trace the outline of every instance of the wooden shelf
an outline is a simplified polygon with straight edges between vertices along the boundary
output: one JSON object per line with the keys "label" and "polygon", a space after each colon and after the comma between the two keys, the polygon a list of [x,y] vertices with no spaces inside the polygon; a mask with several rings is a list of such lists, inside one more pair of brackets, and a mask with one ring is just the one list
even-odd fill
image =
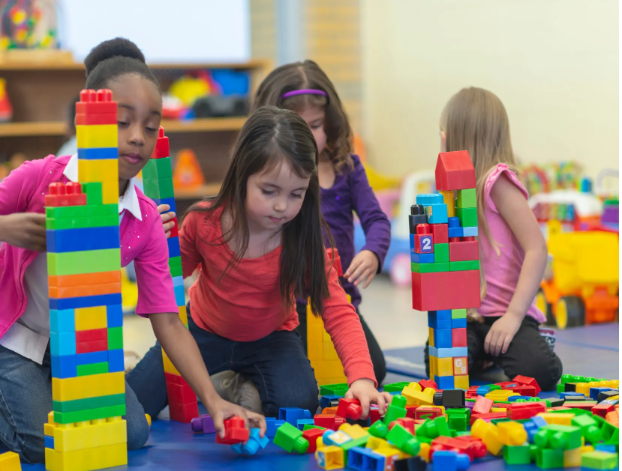
{"label": "wooden shelf", "polygon": [[162,120],[161,125],[165,128],[165,133],[190,132],[219,131],[237,131],[241,129],[247,118],[245,117],[232,117],[230,118],[201,118],[193,120],[182,121],[178,120]]}
{"label": "wooden shelf", "polygon": [[203,185],[199,188],[190,190],[178,189],[175,190],[175,198],[182,200],[193,200],[193,199],[197,200],[201,199],[206,196],[212,196],[217,195],[221,187],[221,183],[211,183],[209,184]]}
{"label": "wooden shelf", "polygon": [[[233,63],[156,63],[148,64],[150,68],[155,70],[168,69],[190,70],[213,69],[255,69],[266,68],[267,61],[261,60],[252,60],[250,61],[241,63],[237,62]],[[39,62],[0,62],[0,72],[13,70],[20,71],[32,70],[59,71],[63,71],[84,70],[84,65],[81,63],[71,63]]]}
{"label": "wooden shelf", "polygon": [[0,136],[5,137],[28,136],[64,136],[67,130],[67,126],[65,122],[59,121],[61,122],[28,122],[6,123],[0,124]]}

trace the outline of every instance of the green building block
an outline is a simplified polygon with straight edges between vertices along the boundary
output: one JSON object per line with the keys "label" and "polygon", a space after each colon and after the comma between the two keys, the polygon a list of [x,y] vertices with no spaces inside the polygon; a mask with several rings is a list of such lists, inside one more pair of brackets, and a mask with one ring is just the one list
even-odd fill
{"label": "green building block", "polygon": [[364,448],[367,443],[369,439],[369,434],[346,442],[338,446],[344,450],[344,457],[345,461],[344,465],[347,467],[347,463],[348,451],[353,448],[358,447],[362,447]]}
{"label": "green building block", "polygon": [[571,419],[571,424],[580,428],[582,435],[587,442],[594,444],[598,443],[602,438],[602,434],[601,429],[596,421],[592,416],[587,414],[577,415]]}
{"label": "green building block", "polygon": [[449,271],[460,271],[479,270],[480,266],[479,260],[471,260],[467,261],[461,261],[449,262]]}
{"label": "green building block", "polygon": [[435,262],[449,262],[449,243],[439,243],[434,245],[434,258]]}
{"label": "green building block", "polygon": [[618,465],[618,454],[610,453],[599,451],[593,451],[582,454],[581,459],[581,467],[589,469],[604,470],[617,469]]}
{"label": "green building block", "polygon": [[108,350],[115,350],[123,348],[123,327],[112,327],[107,329],[108,345]]}
{"label": "green building block", "polygon": [[174,278],[178,276],[182,276],[183,273],[182,268],[181,257],[179,256],[177,257],[170,257],[169,260],[169,270],[172,277]]}
{"label": "green building block", "polygon": [[91,182],[89,183],[81,183],[82,193],[87,194],[87,205],[91,206],[103,204],[102,189],[102,182]]}
{"label": "green building block", "polygon": [[112,417],[122,416],[126,414],[126,405],[124,404],[115,406],[71,412],[58,412],[54,411],[54,421],[58,423],[64,424],[87,421]]}
{"label": "green building block", "polygon": [[463,189],[461,190],[457,190],[457,194],[456,205],[457,208],[476,208],[477,204],[476,195],[476,189]]}
{"label": "green building block", "polygon": [[448,420],[448,424],[451,429],[460,432],[466,431],[469,424],[469,420],[467,415],[460,416],[449,416]]}
{"label": "green building block", "polygon": [[104,249],[100,250],[57,253],[47,252],[48,272],[49,275],[57,276],[86,274],[111,271],[116,271],[121,269],[121,262],[120,249]]}
{"label": "green building block", "polygon": [[170,156],[166,158],[156,159],[150,159],[145,166],[142,171],[143,179],[152,180],[156,180],[171,179],[173,175],[172,174],[172,168]]}
{"label": "green building block", "polygon": [[419,263],[411,262],[411,271],[414,273],[427,273],[442,272],[446,272],[450,271],[450,262],[435,263],[437,262],[431,263]]}
{"label": "green building block", "polygon": [[529,445],[511,446],[503,446],[503,456],[506,463],[510,465],[530,464],[531,460],[531,454]]}
{"label": "green building block", "polygon": [[386,436],[387,441],[405,453],[412,455],[416,455],[420,449],[420,444],[412,434],[402,426],[396,423]]}
{"label": "green building block", "polygon": [[548,447],[563,450],[573,449],[582,446],[582,436],[581,429],[576,426],[559,425],[555,424],[550,424],[540,428],[534,437],[534,443],[541,447]]}
{"label": "green building block", "polygon": [[390,404],[387,409],[386,413],[383,419],[384,424],[388,426],[392,422],[400,418],[406,417],[406,411],[405,407],[407,402],[405,397],[401,395],[394,395]]}
{"label": "green building block", "polygon": [[119,215],[113,215],[115,216],[96,217],[64,218],[59,219],[51,218],[46,219],[46,229],[55,230],[67,229],[90,228],[115,226],[119,226]]}
{"label": "green building block", "polygon": [[320,395],[337,395],[344,396],[349,389],[348,383],[340,383],[338,384],[325,385],[320,387]]}
{"label": "green building block", "polygon": [[315,429],[326,430],[326,428],[320,426],[309,424],[305,424],[303,428],[303,432],[304,431],[312,429]]}
{"label": "green building block", "polygon": [[84,376],[96,374],[108,373],[108,362],[102,362],[100,363],[89,364],[83,365],[77,365],[77,376]]}
{"label": "green building block", "polygon": [[300,454],[304,454],[307,450],[309,446],[308,441],[303,436],[303,432],[289,423],[285,422],[284,424],[277,428],[275,436],[273,440],[274,444],[284,449],[289,452],[295,451]]}
{"label": "green building block", "polygon": [[97,409],[101,408],[121,405],[125,404],[125,394],[115,394],[117,395],[102,396],[98,397],[66,401],[53,401],[53,410],[56,412],[75,412],[87,409]]}
{"label": "green building block", "polygon": [[452,312],[452,319],[456,319],[465,318],[467,317],[466,309],[453,309]]}
{"label": "green building block", "polygon": [[368,432],[371,435],[375,437],[382,438],[384,439],[388,433],[389,432],[388,427],[385,423],[379,420],[369,427]]}
{"label": "green building block", "polygon": [[564,468],[564,450],[560,449],[539,448],[536,453],[536,464],[540,469]]}
{"label": "green building block", "polygon": [[556,390],[557,394],[559,394],[563,392],[565,392],[565,384],[560,384],[556,385]]}
{"label": "green building block", "polygon": [[393,383],[384,385],[383,388],[384,392],[403,392],[401,391],[411,383],[407,382],[396,382],[398,383]]}
{"label": "green building block", "polygon": [[167,178],[165,179],[156,180],[150,179],[143,179],[144,193],[148,197],[157,199],[172,198],[174,197],[174,191],[172,178]]}
{"label": "green building block", "polygon": [[118,219],[118,204],[102,204],[98,205],[67,206],[61,207],[45,207],[46,218],[65,219],[95,217],[116,216]]}
{"label": "green building block", "polygon": [[432,420],[428,419],[416,430],[416,434],[418,438],[421,436],[433,439],[439,436],[451,436],[451,435],[447,421],[444,416],[439,416]]}
{"label": "green building block", "polygon": [[455,212],[457,217],[459,218],[460,224],[463,227],[477,227],[478,220],[477,219],[477,208],[456,208]]}

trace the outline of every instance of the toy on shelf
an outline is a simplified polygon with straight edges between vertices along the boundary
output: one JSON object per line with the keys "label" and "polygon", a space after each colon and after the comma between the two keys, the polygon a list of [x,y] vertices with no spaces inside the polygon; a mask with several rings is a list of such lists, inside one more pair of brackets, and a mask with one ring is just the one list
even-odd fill
{"label": "toy on shelf", "polygon": [[205,184],[205,181],[201,167],[193,150],[189,149],[183,149],[178,152],[172,177],[174,187],[178,189],[187,190],[195,189]]}
{"label": "toy on shelf", "polygon": [[9,99],[6,88],[6,81],[4,78],[0,78],[0,122],[7,122],[11,120],[13,111],[12,105]]}
{"label": "toy on shelf", "polygon": [[[168,138],[164,134],[164,129],[160,127],[157,142],[152,156],[142,171],[143,176],[144,194],[153,200],[157,206],[164,204],[170,205],[170,211],[176,212],[173,184],[173,178]],[[164,365],[166,386],[171,419],[185,423],[189,423],[194,418],[198,417],[198,405],[196,395],[171,362],[164,350],[162,350]],[[188,322],[186,310],[177,222],[177,218],[173,218],[174,224],[168,243],[169,267],[173,283],[176,302],[179,310],[179,316],[183,324],[188,328]]]}
{"label": "toy on shelf", "polygon": [[479,255],[475,180],[475,171],[467,150],[439,154],[435,172],[436,186],[440,193],[418,195],[409,215],[412,276],[413,310],[428,311],[430,376],[441,389],[468,389],[469,384],[467,359],[468,355],[466,328],[466,309],[480,307]]}
{"label": "toy on shelf", "polygon": [[50,340],[53,408],[44,427],[46,469],[53,471],[86,471],[127,464],[127,441],[126,422],[122,418],[126,412],[123,339],[123,316],[121,304],[121,263],[118,206],[118,163],[116,107],[110,90],[82,90],[76,109],[79,183],[51,183],[45,199],[47,255],[50,314]]}

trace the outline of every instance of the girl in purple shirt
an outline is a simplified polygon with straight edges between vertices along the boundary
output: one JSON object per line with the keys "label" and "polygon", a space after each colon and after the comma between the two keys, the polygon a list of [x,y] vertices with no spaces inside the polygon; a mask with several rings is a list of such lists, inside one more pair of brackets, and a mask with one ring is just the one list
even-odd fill
{"label": "girl in purple shirt", "polygon": [[[363,166],[358,156],[352,154],[352,131],[341,102],[331,81],[315,62],[308,60],[281,66],[270,73],[259,87],[254,102],[255,108],[267,105],[288,109],[298,113],[308,124],[316,140],[320,156],[318,168],[321,190],[321,204],[322,214],[330,229],[332,238],[340,256],[344,272],[341,282],[358,313],[366,336],[377,380],[380,386],[386,374],[386,368],[384,356],[375,338],[358,310],[361,298],[358,286],[366,288],[377,274],[381,272],[384,260],[390,244],[390,223],[382,210],[370,186]],[[366,236],[366,244],[359,253],[355,255],[353,211],[359,217]],[[299,301],[297,310],[300,321],[299,331],[306,349],[306,301]],[[325,234],[325,246],[330,246],[330,238]]]}

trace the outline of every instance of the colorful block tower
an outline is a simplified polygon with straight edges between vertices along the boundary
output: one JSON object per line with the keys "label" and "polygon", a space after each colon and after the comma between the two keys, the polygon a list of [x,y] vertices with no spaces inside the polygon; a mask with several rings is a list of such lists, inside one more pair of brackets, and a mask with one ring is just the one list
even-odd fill
{"label": "colorful block tower", "polygon": [[44,427],[46,469],[53,471],[86,471],[127,464],[127,427],[121,416],[126,414],[121,294],[121,266],[118,199],[117,103],[113,102],[111,90],[82,90],[76,116],[78,144],[78,183],[52,183],[45,198],[49,292],[53,408]]}
{"label": "colorful block tower", "polygon": [[[144,194],[153,200],[157,205],[166,204],[170,206],[170,211],[176,212],[174,194],[169,143],[168,137],[164,136],[164,129],[160,127],[159,134],[154,152],[150,160],[143,169]],[[192,419],[199,416],[197,399],[195,393],[179,373],[163,350],[163,356],[167,394],[171,419],[185,423],[190,423]],[[175,218],[170,238],[168,239],[169,265],[174,287],[175,297],[182,323],[188,328],[188,323],[183,282],[180,248],[178,233],[177,218]]]}
{"label": "colorful block tower", "polygon": [[413,310],[428,311],[430,375],[441,389],[468,389],[468,353],[466,327],[466,309],[480,307],[479,253],[477,220],[475,172],[467,150],[439,154],[435,171],[436,187],[439,193],[417,195],[416,204],[411,207],[410,230],[413,303]]}
{"label": "colorful block tower", "polygon": [[[325,329],[322,318],[312,314],[310,301],[307,304],[307,354],[316,377],[319,386],[346,383],[346,378],[341,361],[338,356],[330,336]],[[340,258],[336,249],[327,249],[327,253],[333,262],[333,266],[337,271],[340,278],[343,273]]]}

